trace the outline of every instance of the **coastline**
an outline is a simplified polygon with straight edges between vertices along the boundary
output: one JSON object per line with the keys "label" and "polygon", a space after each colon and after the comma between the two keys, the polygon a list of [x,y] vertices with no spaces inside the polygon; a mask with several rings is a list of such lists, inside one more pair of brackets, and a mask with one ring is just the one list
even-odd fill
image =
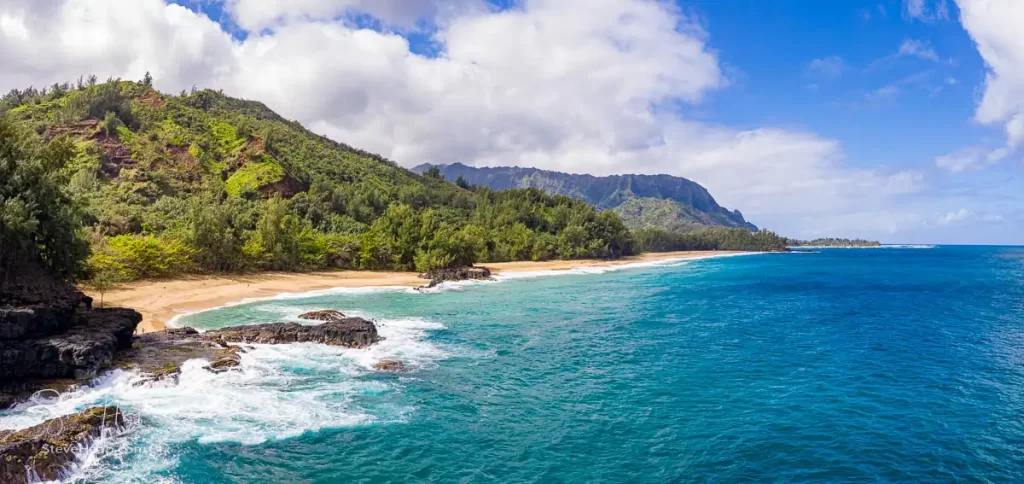
{"label": "coastline", "polygon": [[[134,309],[144,315],[138,331],[145,333],[162,330],[177,317],[241,302],[250,299],[267,298],[286,293],[298,293],[337,288],[412,288],[425,285],[426,281],[413,272],[363,271],[334,271],[303,273],[270,272],[251,274],[226,274],[191,276],[176,279],[135,281],[108,291],[103,295],[103,306],[108,307],[125,307]],[[681,252],[648,253],[616,260],[560,260],[537,262],[530,261],[482,264],[492,270],[495,275],[542,271],[564,271],[592,267],[608,267],[673,260],[699,259],[744,254],[744,252],[720,251],[687,251]],[[99,294],[91,290],[84,291],[98,303],[100,299]]]}

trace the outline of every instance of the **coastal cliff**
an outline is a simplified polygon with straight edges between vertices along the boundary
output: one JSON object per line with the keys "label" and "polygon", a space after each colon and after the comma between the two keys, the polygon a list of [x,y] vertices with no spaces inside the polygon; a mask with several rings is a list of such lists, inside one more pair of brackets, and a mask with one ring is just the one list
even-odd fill
{"label": "coastal cliff", "polygon": [[134,310],[117,308],[97,309],[92,307],[92,299],[78,291],[71,283],[54,275],[38,260],[22,261],[0,269],[0,383],[0,408],[6,408],[40,390],[72,386],[95,377],[101,369],[108,368],[116,352],[131,348],[133,332],[143,317]]}

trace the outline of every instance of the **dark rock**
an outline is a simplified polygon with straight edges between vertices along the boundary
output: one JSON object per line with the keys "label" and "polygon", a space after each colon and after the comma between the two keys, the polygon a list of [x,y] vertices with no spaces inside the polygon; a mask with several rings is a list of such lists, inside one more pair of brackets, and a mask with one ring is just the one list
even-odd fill
{"label": "dark rock", "polygon": [[236,346],[233,346],[226,349],[220,350],[220,356],[209,364],[208,370],[214,373],[220,373],[239,366],[241,362],[240,354],[240,348]]}
{"label": "dark rock", "polygon": [[181,336],[188,335],[196,335],[200,334],[199,331],[191,327],[183,327],[181,328],[169,328],[165,330],[166,334],[173,335]]}
{"label": "dark rock", "polygon": [[404,362],[397,360],[382,360],[374,364],[374,368],[381,371],[392,372],[401,372],[405,370]]}
{"label": "dark rock", "polygon": [[493,280],[491,272],[487,267],[477,267],[446,268],[440,269],[435,269],[419,275],[420,278],[432,280],[426,287],[428,288],[433,287],[443,282],[470,280]]}
{"label": "dark rock", "polygon": [[145,379],[136,384],[140,385],[157,381],[176,380],[180,372],[181,365],[186,361],[193,359],[203,359],[211,362],[209,369],[214,372],[222,372],[238,364],[239,359],[237,353],[242,349],[229,346],[218,337],[199,332],[192,328],[186,327],[137,335],[131,349],[120,353],[114,361],[115,367],[136,370],[146,375]]}
{"label": "dark rock", "polygon": [[218,336],[225,341],[255,344],[275,344],[309,342],[338,346],[361,348],[380,341],[375,325],[368,320],[353,317],[324,323],[319,325],[304,325],[296,323],[276,323],[231,327],[211,331],[209,336]]}
{"label": "dark rock", "polygon": [[62,379],[23,379],[0,382],[0,410],[8,408],[22,402],[30,400],[37,394],[45,398],[54,397],[64,393],[74,391],[84,384],[89,382],[72,378]]}
{"label": "dark rock", "polygon": [[11,381],[21,379],[44,378],[92,378],[100,368],[108,364],[116,351],[131,348],[132,335],[142,317],[137,311],[127,309],[80,310],[74,314],[72,325],[64,332],[44,337],[16,340],[0,340],[0,380]]}
{"label": "dark rock", "polygon": [[42,305],[33,305],[29,306],[0,308],[0,340],[23,339],[50,335],[59,333],[67,329],[73,321],[74,308],[68,307],[53,307]]}
{"label": "dark rock", "polygon": [[69,282],[55,275],[39,260],[24,259],[12,264],[0,266],[0,409],[9,407],[41,390],[61,388],[65,389],[95,376],[98,371],[108,367],[116,352],[130,348],[133,334],[142,317],[138,312],[128,309],[91,309],[92,299],[83,294]]}
{"label": "dark rock", "polygon": [[92,299],[82,293],[70,282],[54,276],[45,266],[41,260],[22,260],[10,267],[0,267],[0,307],[7,308],[14,308],[30,306],[44,306],[63,310],[68,309],[91,308]]}
{"label": "dark rock", "polygon": [[328,322],[333,321],[337,321],[347,318],[344,314],[335,310],[318,310],[305,313],[298,316],[300,319],[320,321]]}
{"label": "dark rock", "polygon": [[16,484],[40,481],[49,481],[61,479],[68,468],[77,458],[76,454],[105,432],[116,431],[125,425],[125,417],[117,407],[110,406],[91,408],[79,413],[49,420],[33,427],[11,431],[0,431],[0,482],[7,484]]}

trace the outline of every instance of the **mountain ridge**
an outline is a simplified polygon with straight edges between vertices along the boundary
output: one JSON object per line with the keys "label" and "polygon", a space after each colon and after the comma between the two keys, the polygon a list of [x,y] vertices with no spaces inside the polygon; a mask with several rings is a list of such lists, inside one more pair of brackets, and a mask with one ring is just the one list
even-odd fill
{"label": "mountain ridge", "polygon": [[621,174],[600,177],[588,174],[573,174],[528,167],[474,167],[459,163],[438,165],[426,163],[413,167],[411,171],[422,174],[434,166],[447,180],[455,180],[460,176],[469,184],[483,186],[496,190],[523,188],[537,188],[554,195],[564,195],[583,200],[600,209],[615,211],[632,229],[655,227],[685,232],[705,226],[740,227],[756,232],[758,227],[747,221],[739,210],[729,210],[718,204],[708,190],[699,184],[686,178],[663,174],[653,175]]}

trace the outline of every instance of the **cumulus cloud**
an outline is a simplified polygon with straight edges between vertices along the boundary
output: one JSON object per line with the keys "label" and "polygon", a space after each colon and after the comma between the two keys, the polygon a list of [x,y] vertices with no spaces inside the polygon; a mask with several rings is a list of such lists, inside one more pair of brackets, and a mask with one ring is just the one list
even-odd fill
{"label": "cumulus cloud", "polygon": [[[917,172],[849,167],[840,144],[809,131],[771,127],[740,129],[690,120],[680,113],[729,85],[706,31],[670,3],[638,0],[528,0],[500,13],[465,1],[455,10],[441,11],[452,2],[408,0],[301,0],[297,2],[231,0],[225,5],[237,24],[249,32],[244,40],[236,40],[203,14],[157,0],[46,0],[31,3],[0,0],[0,89],[38,85],[91,73],[139,79],[146,70],[153,72],[157,87],[172,92],[194,85],[224,89],[228,94],[260,100],[286,117],[299,120],[313,130],[411,166],[422,162],[536,166],[558,170],[594,173],[666,173],[689,177],[707,186],[724,205],[742,209],[756,221],[783,230],[849,213],[879,210],[896,197],[921,190],[924,178]],[[432,40],[443,47],[438,57],[417,56],[399,28],[416,24],[421,18],[430,18]],[[330,21],[354,11],[364,11],[399,29],[360,29],[345,21]]]}
{"label": "cumulus cloud", "polygon": [[20,88],[76,78],[91,73],[138,78],[148,69],[174,87],[206,83],[230,71],[233,48],[230,38],[217,23],[178,5],[166,5],[159,1],[69,1],[45,0],[29,2],[14,0],[0,0],[0,89]]}
{"label": "cumulus cloud", "polygon": [[1024,141],[1024,30],[1019,26],[1024,25],[1024,2],[1013,0],[958,0],[961,22],[974,41],[988,69],[982,97],[975,114],[976,121],[985,124],[1002,124],[1005,130],[1008,148],[1015,149]]}

